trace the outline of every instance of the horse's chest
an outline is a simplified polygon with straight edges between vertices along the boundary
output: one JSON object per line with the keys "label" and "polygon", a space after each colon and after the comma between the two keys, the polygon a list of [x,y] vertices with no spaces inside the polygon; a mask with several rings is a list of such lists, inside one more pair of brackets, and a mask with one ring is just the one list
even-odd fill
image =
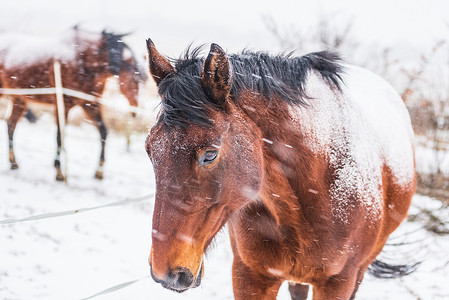
{"label": "horse's chest", "polygon": [[285,242],[286,238],[280,227],[276,225],[274,221],[269,216],[262,213],[256,213],[255,216],[247,217],[238,224],[231,224],[231,237],[233,241],[235,255],[238,255],[245,265],[258,272],[263,273],[270,273],[275,276],[288,277],[290,272],[296,263],[295,258],[295,251],[292,246]]}

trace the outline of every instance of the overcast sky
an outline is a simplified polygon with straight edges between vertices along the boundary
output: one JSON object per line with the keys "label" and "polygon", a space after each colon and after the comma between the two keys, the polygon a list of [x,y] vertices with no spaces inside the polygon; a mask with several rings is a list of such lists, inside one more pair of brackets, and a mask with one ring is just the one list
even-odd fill
{"label": "overcast sky", "polygon": [[384,45],[409,44],[417,46],[430,45],[440,39],[449,38],[449,0],[379,0],[373,1],[351,0],[311,0],[305,1],[269,0],[248,1],[240,0],[217,1],[123,0],[78,0],[74,1],[46,0],[37,1],[33,0],[1,0],[0,31],[18,31],[39,34],[54,34],[79,23],[85,28],[95,30],[107,27],[121,32],[134,31],[134,35],[128,38],[138,53],[144,53],[144,38],[151,37],[161,52],[176,57],[190,43],[201,44],[214,42],[231,51],[238,51],[245,47],[261,50],[280,51],[279,46],[273,36],[269,33],[263,20],[264,15],[272,17],[281,28],[294,27],[305,30],[315,23],[319,16],[325,14],[332,18],[336,15],[354,17],[354,33],[365,42]]}

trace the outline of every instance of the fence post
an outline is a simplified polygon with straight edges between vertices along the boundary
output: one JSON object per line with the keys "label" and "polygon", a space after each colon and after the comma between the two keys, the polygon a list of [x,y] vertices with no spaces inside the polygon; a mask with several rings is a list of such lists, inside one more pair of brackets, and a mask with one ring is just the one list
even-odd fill
{"label": "fence post", "polygon": [[64,157],[63,161],[64,161],[63,165],[64,171],[64,180],[67,185],[68,170],[67,163],[67,156],[65,148],[65,110],[63,90],[61,76],[61,67],[59,62],[55,60],[54,65],[55,87],[56,101],[56,105],[58,120],[58,125],[60,130],[61,146],[61,151]]}

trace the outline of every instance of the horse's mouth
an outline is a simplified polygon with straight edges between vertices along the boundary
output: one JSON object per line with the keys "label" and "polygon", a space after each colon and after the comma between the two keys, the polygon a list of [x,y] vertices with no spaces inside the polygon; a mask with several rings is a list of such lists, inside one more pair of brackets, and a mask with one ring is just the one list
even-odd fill
{"label": "horse's mouth", "polygon": [[189,289],[190,289],[190,287],[188,288],[180,289],[182,288],[177,288],[173,287],[166,283],[161,283],[161,285],[165,288],[169,290],[174,291],[178,293],[182,293],[188,290]]}

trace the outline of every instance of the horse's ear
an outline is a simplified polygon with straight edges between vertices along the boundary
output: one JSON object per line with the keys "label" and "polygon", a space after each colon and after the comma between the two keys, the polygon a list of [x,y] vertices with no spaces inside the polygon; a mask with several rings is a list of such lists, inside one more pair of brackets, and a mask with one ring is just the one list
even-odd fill
{"label": "horse's ear", "polygon": [[224,50],[216,44],[212,44],[208,55],[204,62],[201,77],[201,81],[203,89],[207,96],[218,105],[222,106],[224,103],[230,92],[232,84],[232,67]]}
{"label": "horse's ear", "polygon": [[167,76],[175,71],[173,67],[168,60],[157,51],[151,39],[147,39],[147,44],[149,60],[149,65],[150,73],[157,85]]}
{"label": "horse's ear", "polygon": [[118,37],[121,38],[128,36],[134,33],[132,32],[134,31],[132,31],[122,34],[117,34]]}

